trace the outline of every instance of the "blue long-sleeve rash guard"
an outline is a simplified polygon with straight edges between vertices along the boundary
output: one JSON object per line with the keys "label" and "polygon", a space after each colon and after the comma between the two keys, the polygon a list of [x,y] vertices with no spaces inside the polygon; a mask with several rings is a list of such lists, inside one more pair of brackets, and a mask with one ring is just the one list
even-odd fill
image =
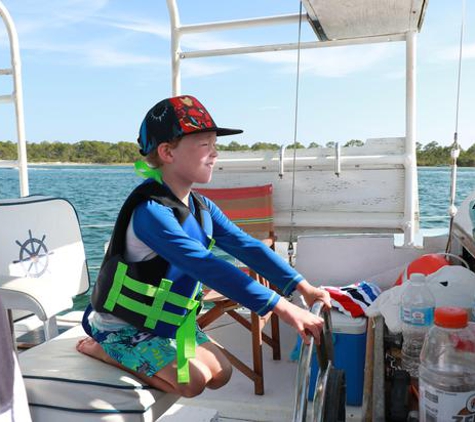
{"label": "blue long-sleeve rash guard", "polygon": [[[199,280],[209,287],[238,302],[260,315],[264,315],[274,308],[280,297],[276,292],[260,284],[233,265],[215,256],[197,240],[189,236],[182,228],[174,216],[172,209],[150,200],[139,205],[135,210],[133,216],[133,228],[136,236],[156,253],[196,280]],[[303,277],[291,267],[278,255],[260,241],[248,235],[231,222],[211,200],[203,198],[209,209],[213,224],[213,236],[217,246],[259,273],[276,286],[285,294],[292,292]],[[190,200],[191,209],[193,201]]]}

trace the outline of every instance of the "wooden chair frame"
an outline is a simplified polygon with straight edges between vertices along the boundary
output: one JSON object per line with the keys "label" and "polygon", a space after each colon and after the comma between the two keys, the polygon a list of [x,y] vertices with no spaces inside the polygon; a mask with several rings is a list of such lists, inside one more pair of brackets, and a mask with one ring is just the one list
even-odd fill
{"label": "wooden chair frame", "polygon": [[[205,292],[204,302],[213,304],[212,308],[201,313],[197,319],[199,326],[203,329],[222,316],[227,314],[244,327],[251,332],[252,342],[252,368],[222,345],[216,343],[227,357],[233,366],[254,382],[255,395],[264,395],[263,351],[262,346],[264,342],[271,347],[274,360],[281,360],[279,319],[277,315],[271,312],[262,317],[252,311],[250,321],[236,311],[241,305],[213,290]],[[219,189],[195,189],[200,193],[207,197],[217,204],[224,213],[237,225],[245,231],[262,241],[275,251],[275,239],[273,222],[272,185]],[[244,270],[254,279],[267,287],[271,287],[268,281],[247,266]],[[262,331],[269,321],[271,322],[271,336]]]}

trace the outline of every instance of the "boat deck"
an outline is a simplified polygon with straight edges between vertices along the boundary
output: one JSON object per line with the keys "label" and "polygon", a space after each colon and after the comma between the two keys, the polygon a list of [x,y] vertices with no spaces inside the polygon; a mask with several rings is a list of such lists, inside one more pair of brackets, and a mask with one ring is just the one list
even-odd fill
{"label": "boat deck", "polygon": [[[279,362],[273,360],[270,348],[264,346],[264,356],[265,394],[261,396],[255,395],[253,383],[235,368],[231,380],[226,386],[218,390],[207,390],[199,396],[192,399],[182,398],[164,415],[158,420],[162,422],[183,422],[187,421],[200,422],[220,421],[233,422],[289,422],[292,418],[295,394],[295,383],[297,364],[289,359],[296,342],[296,333],[287,325],[281,322],[281,354],[282,358]],[[247,362],[251,362],[251,351],[250,336],[245,329],[228,316],[224,316],[210,326],[208,333],[217,341]],[[34,316],[16,324],[15,328],[17,339],[26,345],[43,341],[43,336],[41,324]],[[58,327],[61,332],[77,324],[82,316],[82,312],[71,312],[58,319]],[[347,407],[347,421],[361,421],[361,407]]]}
{"label": "boat deck", "polygon": [[[281,353],[282,359],[278,361],[273,361],[270,347],[264,347],[264,381],[265,395],[259,396],[254,394],[253,383],[239,371],[234,370],[231,381],[225,386],[218,390],[208,390],[196,398],[190,399],[180,399],[178,403],[190,406],[217,409],[220,420],[229,422],[233,421],[286,422],[292,420],[295,395],[295,383],[297,364],[289,359],[296,342],[297,334],[287,325],[281,322]],[[248,356],[247,362],[251,362],[251,353],[250,336],[241,326],[229,317],[222,317],[219,325],[212,326],[208,332],[215,340],[224,345],[239,356],[244,358]],[[360,407],[347,407],[347,421],[362,421]]]}

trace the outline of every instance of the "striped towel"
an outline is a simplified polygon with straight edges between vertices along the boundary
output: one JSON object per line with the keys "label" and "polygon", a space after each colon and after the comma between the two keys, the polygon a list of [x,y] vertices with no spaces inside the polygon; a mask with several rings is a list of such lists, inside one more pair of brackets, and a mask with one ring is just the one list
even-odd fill
{"label": "striped towel", "polygon": [[361,282],[342,287],[328,286],[320,286],[328,291],[331,297],[332,306],[347,315],[354,317],[365,316],[365,311],[375,300],[382,290],[375,284],[363,281]]}

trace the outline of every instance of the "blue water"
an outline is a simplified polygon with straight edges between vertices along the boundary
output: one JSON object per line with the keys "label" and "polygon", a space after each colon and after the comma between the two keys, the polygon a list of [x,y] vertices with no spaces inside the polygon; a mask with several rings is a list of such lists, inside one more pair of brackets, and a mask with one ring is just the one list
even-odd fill
{"label": "blue water", "polygon": [[[131,166],[29,166],[29,176],[30,194],[37,194],[61,197],[70,201],[77,210],[81,226],[91,280],[94,280],[102,259],[104,244],[109,239],[118,210],[128,194],[140,181]],[[422,228],[448,228],[448,215],[450,184],[450,167],[418,168],[419,196]],[[0,199],[19,197],[18,171],[13,169],[0,169]],[[456,206],[475,188],[475,168],[458,168]]]}

